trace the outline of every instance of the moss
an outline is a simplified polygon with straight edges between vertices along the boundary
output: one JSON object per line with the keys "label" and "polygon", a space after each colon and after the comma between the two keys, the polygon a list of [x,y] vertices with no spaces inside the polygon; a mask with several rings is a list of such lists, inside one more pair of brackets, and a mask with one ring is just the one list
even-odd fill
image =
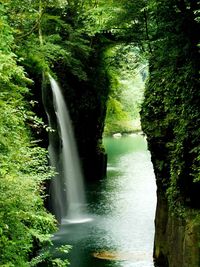
{"label": "moss", "polygon": [[[191,12],[186,9],[177,12],[176,5],[173,5],[172,1],[163,1],[163,5],[159,7],[158,19],[160,23],[157,30],[160,34],[164,33],[166,38],[162,40],[161,36],[159,43],[152,47],[153,51],[150,59],[149,78],[145,91],[145,100],[142,109],[142,127],[147,136],[149,148],[152,154],[152,160],[154,167],[158,189],[158,204],[156,220],[155,256],[158,263],[162,262],[166,266],[199,266],[199,224],[200,204],[199,200],[200,188],[199,176],[200,170],[199,138],[200,130],[200,110],[198,102],[200,97],[199,88],[200,84],[199,80],[200,58],[199,52],[197,48],[198,41],[196,37],[195,29],[199,28]],[[159,205],[163,206],[161,195],[165,199],[164,210]],[[194,28],[194,33],[189,32],[187,27]],[[172,31],[175,26],[177,31]],[[179,16],[183,12],[185,16]],[[166,5],[169,9],[165,9]]]}

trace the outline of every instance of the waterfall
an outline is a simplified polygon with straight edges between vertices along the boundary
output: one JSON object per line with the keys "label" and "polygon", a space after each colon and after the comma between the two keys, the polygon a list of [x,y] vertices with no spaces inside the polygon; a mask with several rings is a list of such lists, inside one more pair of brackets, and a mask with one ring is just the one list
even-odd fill
{"label": "waterfall", "polygon": [[[83,222],[89,220],[86,215],[86,204],[84,188],[83,177],[81,169],[75,141],[71,121],[69,115],[69,113],[60,88],[56,81],[49,75],[49,77],[53,95],[53,106],[57,121],[56,125],[60,140],[59,144],[56,144],[52,133],[49,134],[49,151],[50,161],[51,165],[55,168],[58,173],[51,182],[50,189],[50,194],[52,205],[53,212],[61,221],[61,223],[68,222],[76,223]],[[47,112],[49,122],[49,126],[52,127],[52,120],[51,115]]]}

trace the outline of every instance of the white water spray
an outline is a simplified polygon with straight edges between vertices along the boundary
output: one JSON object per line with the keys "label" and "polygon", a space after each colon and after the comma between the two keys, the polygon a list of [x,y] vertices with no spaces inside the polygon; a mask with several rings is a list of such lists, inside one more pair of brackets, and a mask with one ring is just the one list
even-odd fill
{"label": "white water spray", "polygon": [[[56,155],[55,146],[51,137],[49,143],[49,151],[50,159],[52,166],[54,166],[59,174],[54,178],[52,182],[50,187],[53,212],[60,215],[61,223],[67,222],[74,223],[81,223],[90,219],[86,217],[86,204],[83,180],[80,164],[75,141],[72,127],[68,111],[60,88],[56,81],[49,75],[50,82],[53,94],[53,104],[57,120],[57,129],[59,133],[61,143],[59,151],[59,155]],[[51,119],[49,113],[48,115],[49,123],[51,128]]]}

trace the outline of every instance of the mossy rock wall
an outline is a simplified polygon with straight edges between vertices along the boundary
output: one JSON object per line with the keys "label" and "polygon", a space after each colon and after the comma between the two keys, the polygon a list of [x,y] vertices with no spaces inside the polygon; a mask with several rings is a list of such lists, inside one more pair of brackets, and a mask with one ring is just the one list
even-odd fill
{"label": "mossy rock wall", "polygon": [[65,68],[62,64],[58,64],[55,69],[57,76],[71,116],[78,148],[82,164],[86,179],[91,180],[102,178],[106,173],[106,156],[102,144],[102,138],[106,113],[106,105],[108,94],[109,83],[106,72],[103,66],[102,59],[104,51],[104,48],[97,47],[92,53],[87,63],[85,61],[85,70],[87,74],[87,80],[81,80],[72,74],[69,69]]}
{"label": "mossy rock wall", "polygon": [[[108,96],[109,84],[107,73],[103,64],[104,49],[106,49],[100,40],[99,36],[94,42],[94,46],[90,53],[90,56],[83,63],[84,68],[87,78],[83,79],[74,74],[72,70],[61,60],[54,66],[53,71],[60,86],[69,110],[75,135],[77,146],[86,180],[94,180],[102,178],[106,175],[106,171],[107,157],[102,145],[102,138],[106,113],[106,104]],[[53,111],[52,92],[48,80],[48,76],[44,77],[38,70],[25,65],[26,70],[34,82],[30,99],[36,101],[34,109],[38,116],[43,118],[46,125],[48,122],[43,103],[42,90],[43,86],[45,90],[49,90],[49,94],[45,98],[48,108],[48,112],[53,116],[52,124],[56,117]],[[33,129],[38,139],[42,139],[43,146],[48,147],[48,133],[42,128],[37,131]],[[56,133],[51,133],[53,134],[55,141],[58,136]]]}
{"label": "mossy rock wall", "polygon": [[190,211],[188,209],[188,214],[185,218],[181,218],[178,216],[169,212],[168,206],[166,198],[158,194],[158,201],[155,224],[156,226],[155,244],[154,251],[154,255],[156,266],[169,267],[196,267],[200,266],[200,249],[199,245],[200,233],[200,224],[198,220],[194,217],[190,215]]}
{"label": "mossy rock wall", "polygon": [[149,63],[149,77],[145,91],[145,98],[141,113],[143,130],[147,135],[148,145],[152,155],[152,160],[155,172],[158,189],[158,203],[156,217],[155,250],[154,255],[158,266],[171,267],[199,267],[199,249],[200,239],[199,235],[200,215],[200,204],[199,200],[200,190],[200,138],[200,107],[199,103],[200,95],[200,84],[199,80],[200,60],[200,56],[198,46],[199,40],[199,24],[196,20],[192,11],[193,6],[187,1],[182,5],[174,1],[163,1],[158,10],[157,18],[160,22],[157,31],[160,40],[156,43],[152,44],[152,52]]}

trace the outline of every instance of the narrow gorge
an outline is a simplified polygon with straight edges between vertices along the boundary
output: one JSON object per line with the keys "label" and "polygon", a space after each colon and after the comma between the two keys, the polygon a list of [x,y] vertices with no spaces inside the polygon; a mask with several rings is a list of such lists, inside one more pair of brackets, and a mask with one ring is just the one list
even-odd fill
{"label": "narrow gorge", "polygon": [[[148,1],[64,0],[40,0],[36,1],[0,0],[0,267],[58,266],[89,267],[105,267],[109,266],[122,267],[200,267],[200,108],[200,78],[200,0],[152,0]],[[157,206],[155,211],[157,187]],[[69,243],[72,247],[70,253]]]}

